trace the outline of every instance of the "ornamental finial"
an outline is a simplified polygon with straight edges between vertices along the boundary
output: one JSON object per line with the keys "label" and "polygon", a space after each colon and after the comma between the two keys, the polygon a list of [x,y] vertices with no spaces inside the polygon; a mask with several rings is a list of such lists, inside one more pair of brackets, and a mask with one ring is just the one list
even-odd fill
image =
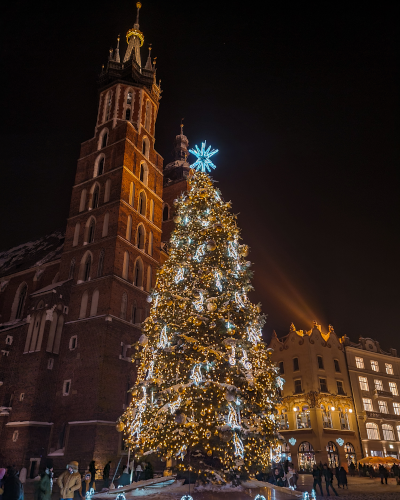
{"label": "ornamental finial", "polygon": [[136,27],[139,27],[139,14],[140,9],[142,6],[143,5],[139,2],[136,3],[137,11],[137,16],[135,24],[137,24],[138,26]]}

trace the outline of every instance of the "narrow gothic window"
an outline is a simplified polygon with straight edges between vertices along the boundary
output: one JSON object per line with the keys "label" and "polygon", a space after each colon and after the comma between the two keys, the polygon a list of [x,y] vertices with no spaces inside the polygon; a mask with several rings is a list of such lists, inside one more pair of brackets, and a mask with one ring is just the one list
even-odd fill
{"label": "narrow gothic window", "polygon": [[126,239],[129,241],[131,241],[132,233],[132,218],[129,214],[127,222],[126,236]]}
{"label": "narrow gothic window", "polygon": [[109,133],[104,133],[104,134],[102,138],[102,142],[101,147],[104,148],[107,146],[108,134]]}
{"label": "narrow gothic window", "polygon": [[127,97],[127,103],[128,105],[132,103],[132,92],[128,92]]}
{"label": "narrow gothic window", "polygon": [[101,277],[103,274],[104,255],[104,250],[101,250],[99,257],[98,269],[97,276],[97,277]]}
{"label": "narrow gothic window", "polygon": [[27,292],[27,285],[25,284],[22,288],[19,295],[17,309],[16,315],[16,319],[21,319],[21,318],[23,314],[23,309]]}
{"label": "narrow gothic window", "polygon": [[138,287],[142,287],[143,285],[143,264],[140,258],[138,258],[135,265],[134,278],[134,285]]}
{"label": "narrow gothic window", "polygon": [[139,212],[141,215],[145,215],[146,209],[146,196],[144,192],[143,191],[140,193],[139,200],[139,204],[138,209],[139,207]]}
{"label": "narrow gothic window", "polygon": [[94,209],[98,207],[99,201],[99,187],[100,186],[96,185],[93,192],[92,207]]}
{"label": "narrow gothic window", "polygon": [[92,243],[94,241],[95,229],[95,223],[94,219],[91,219],[89,227],[88,236],[88,243]]}
{"label": "narrow gothic window", "polygon": [[128,108],[127,110],[126,108],[125,119],[129,121],[130,120],[131,110]]}
{"label": "narrow gothic window", "polygon": [[90,253],[87,257],[87,258],[84,265],[84,275],[83,279],[84,281],[88,281],[90,279],[91,263],[91,256]]}
{"label": "narrow gothic window", "polygon": [[129,195],[129,199],[128,200],[130,205],[133,206],[134,204],[134,197],[135,187],[133,182],[131,182],[130,185]]}
{"label": "narrow gothic window", "polygon": [[140,181],[144,182],[144,177],[145,173],[144,172],[144,167],[142,163],[140,166]]}
{"label": "narrow gothic window", "polygon": [[142,225],[139,225],[137,231],[137,246],[139,249],[143,249],[144,247],[144,230]]}
{"label": "narrow gothic window", "polygon": [[69,276],[69,278],[67,279],[72,279],[74,277],[75,265],[75,259],[72,259],[70,263]]}
{"label": "narrow gothic window", "polygon": [[165,205],[163,209],[163,221],[167,221],[169,218],[169,209],[168,205]]}
{"label": "narrow gothic window", "polygon": [[98,165],[98,175],[102,175],[104,171],[104,158],[101,158]]}
{"label": "narrow gothic window", "polygon": [[147,101],[146,105],[145,124],[145,129],[150,132],[151,111],[151,105],[149,101]]}

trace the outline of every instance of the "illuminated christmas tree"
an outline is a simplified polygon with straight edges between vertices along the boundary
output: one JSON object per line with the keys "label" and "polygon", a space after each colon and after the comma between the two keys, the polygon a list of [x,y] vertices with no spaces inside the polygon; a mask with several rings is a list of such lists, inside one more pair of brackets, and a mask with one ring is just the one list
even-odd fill
{"label": "illuminated christmas tree", "polygon": [[252,304],[247,295],[252,288],[250,262],[246,260],[248,246],[239,244],[240,232],[236,224],[236,216],[230,212],[231,204],[224,201],[206,171],[216,167],[209,158],[217,152],[203,146],[191,151],[198,159],[192,166],[189,179],[190,190],[175,201],[175,228],[170,241],[169,258],[159,271],[155,287],[149,298],[152,304],[150,314],[143,326],[143,333],[137,345],[140,364],[136,383],[132,390],[132,402],[118,424],[119,430],[124,430],[127,444],[140,455],[154,451],[165,460],[176,459],[179,468],[187,468],[188,452],[196,470],[218,469],[226,473],[234,471],[251,472],[265,470],[270,460],[270,447],[275,441],[275,403],[279,401],[278,391],[282,382],[263,342],[261,332],[265,321],[259,305]]}

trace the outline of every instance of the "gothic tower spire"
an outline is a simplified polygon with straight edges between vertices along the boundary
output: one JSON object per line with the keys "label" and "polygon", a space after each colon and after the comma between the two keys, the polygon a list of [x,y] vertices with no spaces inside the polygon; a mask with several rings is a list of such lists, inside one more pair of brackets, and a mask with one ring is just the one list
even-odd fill
{"label": "gothic tower spire", "polygon": [[143,34],[139,29],[139,11],[141,7],[141,3],[137,1],[136,5],[137,9],[137,14],[136,21],[132,29],[127,32],[127,41],[128,45],[123,62],[125,62],[132,58],[133,58],[141,69],[141,61],[140,48],[144,42],[144,38]]}

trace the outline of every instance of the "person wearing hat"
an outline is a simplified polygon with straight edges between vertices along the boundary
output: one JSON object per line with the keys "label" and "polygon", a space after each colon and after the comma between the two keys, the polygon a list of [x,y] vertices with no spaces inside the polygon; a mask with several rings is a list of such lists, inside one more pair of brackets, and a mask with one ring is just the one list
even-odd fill
{"label": "person wearing hat", "polygon": [[67,466],[67,470],[62,473],[57,480],[57,483],[60,488],[60,498],[63,500],[72,500],[74,496],[74,492],[81,488],[81,478],[78,469],[79,464],[75,461],[71,461]]}

